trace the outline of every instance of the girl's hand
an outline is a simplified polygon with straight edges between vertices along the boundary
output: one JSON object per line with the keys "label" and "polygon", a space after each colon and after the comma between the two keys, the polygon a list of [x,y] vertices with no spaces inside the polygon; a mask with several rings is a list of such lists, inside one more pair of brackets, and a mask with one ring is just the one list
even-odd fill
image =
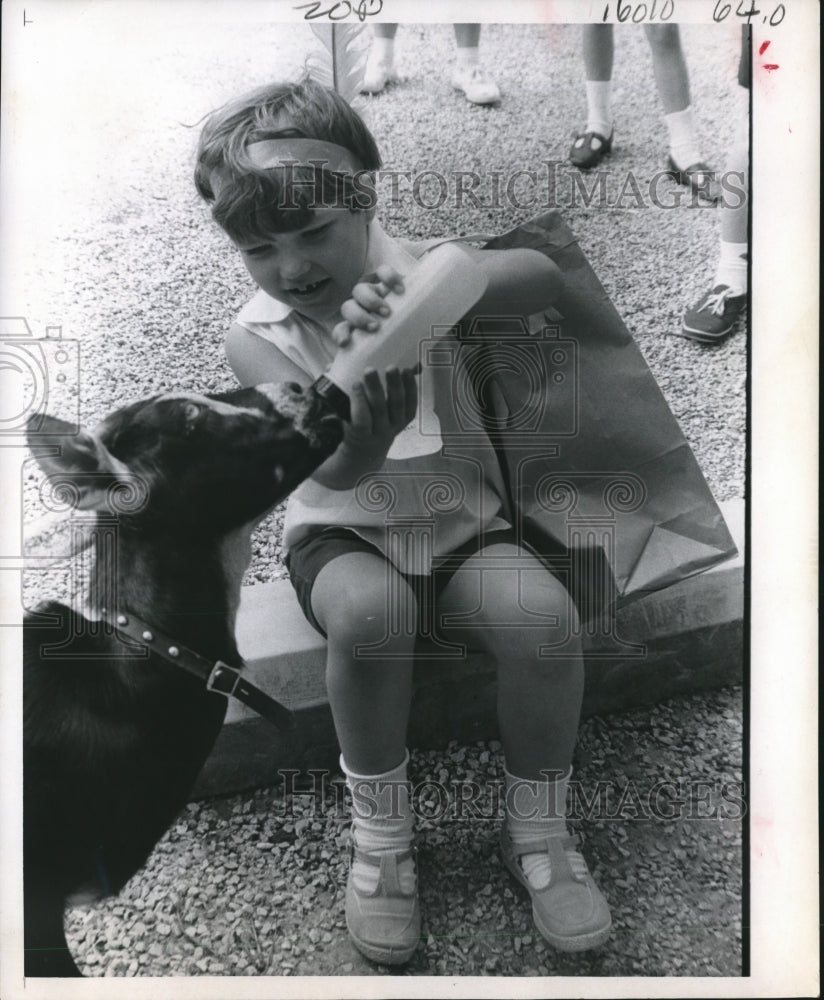
{"label": "girl's hand", "polygon": [[383,464],[394,439],[413,419],[417,409],[418,395],[416,377],[417,367],[410,369],[389,368],[385,373],[386,391],[375,369],[368,369],[360,382],[354,384],[350,392],[351,410],[351,421],[345,425],[343,441],[333,455],[317,469],[312,478],[328,488],[336,490],[352,489],[363,475],[377,471]]}
{"label": "girl's hand", "polygon": [[351,391],[351,422],[345,427],[343,446],[353,457],[369,455],[368,465],[377,460],[378,466],[382,463],[396,435],[406,427],[414,417],[417,407],[417,386],[415,369],[400,370],[394,367],[385,370],[386,391],[377,372],[373,369],[366,369],[362,380],[354,384]]}
{"label": "girl's hand", "polygon": [[347,299],[341,307],[342,321],[333,328],[332,335],[338,346],[344,346],[350,341],[353,328],[373,333],[380,329],[380,321],[390,315],[391,309],[384,300],[390,290],[399,294],[404,290],[402,276],[390,266],[382,265],[373,275],[366,276],[353,289],[351,298]]}

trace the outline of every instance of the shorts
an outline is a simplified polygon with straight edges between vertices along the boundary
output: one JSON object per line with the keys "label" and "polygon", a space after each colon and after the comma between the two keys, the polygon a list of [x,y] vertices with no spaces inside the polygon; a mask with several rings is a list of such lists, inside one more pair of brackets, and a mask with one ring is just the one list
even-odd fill
{"label": "shorts", "polygon": [[[323,567],[339,556],[354,552],[367,552],[387,561],[382,551],[350,529],[331,527],[302,539],[290,548],[284,560],[300,605],[307,619],[318,632],[327,637],[312,611],[311,595],[315,580]],[[545,562],[529,545],[518,541],[514,529],[506,528],[492,531],[474,537],[450,553],[443,566],[434,568],[431,581],[428,577],[401,573],[414,592],[419,605],[425,600],[435,602],[451,578],[464,562],[487,545],[504,542],[519,546]]]}

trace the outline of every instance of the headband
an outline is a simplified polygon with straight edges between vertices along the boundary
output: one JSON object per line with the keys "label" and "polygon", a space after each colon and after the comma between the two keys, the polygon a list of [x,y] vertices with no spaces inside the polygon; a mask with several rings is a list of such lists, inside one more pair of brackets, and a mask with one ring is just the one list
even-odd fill
{"label": "headband", "polygon": [[[318,169],[347,174],[355,174],[363,170],[355,156],[349,149],[323,140],[295,137],[297,138],[280,138],[258,141],[245,147],[245,151],[252,165],[258,169],[273,169],[281,167],[311,166]],[[220,191],[228,179],[227,171],[218,167],[210,173],[210,185],[215,197],[219,197]]]}
{"label": "headband", "polygon": [[252,143],[244,149],[254,166],[263,169],[269,169],[289,165],[294,166],[313,165],[336,172],[355,173],[362,169],[357,159],[351,151],[337,144],[312,138],[277,138]]}

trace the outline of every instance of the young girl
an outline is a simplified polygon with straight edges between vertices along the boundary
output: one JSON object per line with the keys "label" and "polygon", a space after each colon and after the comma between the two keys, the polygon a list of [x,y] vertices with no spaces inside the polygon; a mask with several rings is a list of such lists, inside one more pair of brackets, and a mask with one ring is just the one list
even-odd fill
{"label": "young girl", "polygon": [[[499,724],[505,756],[506,816],[500,841],[505,865],[531,895],[535,924],[548,943],[568,952],[594,947],[606,940],[611,924],[609,910],[565,824],[565,802],[583,690],[583,666],[574,607],[563,585],[532,552],[521,547],[504,515],[504,487],[493,449],[473,434],[471,448],[443,447],[450,430],[439,422],[451,401],[451,383],[442,368],[425,366],[421,372],[388,368],[384,384],[376,371],[367,371],[351,392],[351,419],[339,449],[290,497],[283,529],[289,573],[307,618],[328,639],[327,686],[345,774],[353,799],[352,859],[346,891],[346,921],[353,942],[368,959],[395,965],[409,961],[420,938],[420,921],[406,750],[416,629],[397,626],[436,610],[439,639],[484,651],[497,667]],[[263,88],[213,113],[203,128],[197,158],[195,183],[260,288],[227,333],[228,362],[243,385],[286,380],[309,386],[322,374],[355,328],[376,333],[387,314],[387,290],[403,291],[403,277],[426,248],[388,237],[377,222],[370,176],[381,164],[374,140],[356,113],[335,93],[309,81]],[[484,316],[536,313],[552,304],[562,281],[556,265],[535,250],[503,251],[471,251],[489,283],[474,311]],[[391,526],[404,515],[408,541],[398,546]],[[374,503],[376,494],[391,495],[391,518],[386,504]],[[551,644],[554,656],[547,658],[539,650]]]}

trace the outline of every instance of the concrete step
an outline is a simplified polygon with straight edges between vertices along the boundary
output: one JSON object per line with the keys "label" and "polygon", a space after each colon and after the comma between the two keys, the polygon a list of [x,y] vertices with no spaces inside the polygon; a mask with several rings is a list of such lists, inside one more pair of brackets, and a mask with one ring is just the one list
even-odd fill
{"label": "concrete step", "polygon": [[[618,609],[612,635],[584,634],[586,682],[583,716],[633,709],[682,694],[740,683],[743,676],[743,633],[745,501],[737,500],[720,505],[740,555],[705,572]],[[325,689],[325,641],[305,620],[288,579],[244,588],[237,623],[239,648],[253,682],[297,713],[297,728],[286,735],[234,700],[230,700],[226,723],[192,793],[196,799],[280,782],[279,769],[337,768],[338,749]],[[449,741],[472,742],[497,737],[494,670],[479,653],[459,659],[437,657],[437,651],[423,643],[416,668],[408,744],[423,749],[444,748]]]}

